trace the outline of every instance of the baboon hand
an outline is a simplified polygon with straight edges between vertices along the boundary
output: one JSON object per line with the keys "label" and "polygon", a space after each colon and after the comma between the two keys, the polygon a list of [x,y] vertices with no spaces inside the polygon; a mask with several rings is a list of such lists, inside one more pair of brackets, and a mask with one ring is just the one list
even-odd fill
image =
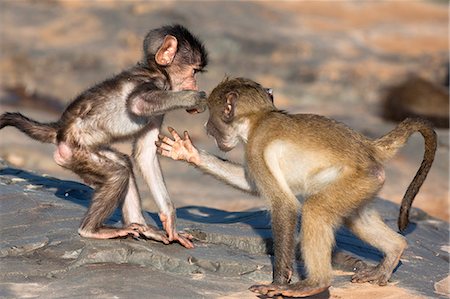
{"label": "baboon hand", "polygon": [[204,111],[207,109],[207,94],[203,91],[193,91],[194,104],[193,108],[190,108],[186,110],[187,112],[192,114],[205,112]]}
{"label": "baboon hand", "polygon": [[168,215],[160,212],[159,216],[162,223],[163,227],[167,234],[170,242],[176,241],[178,242],[183,246],[189,249],[194,248],[194,244],[190,241],[194,238],[193,237],[192,235],[184,232],[177,232],[175,226],[175,214],[170,214]]}
{"label": "baboon hand", "polygon": [[173,140],[170,138],[161,134],[158,136],[159,140],[155,142],[157,148],[157,152],[163,156],[171,158],[174,160],[182,160],[199,166],[200,160],[200,156],[198,150],[194,146],[187,131],[184,132],[184,139],[181,138],[175,129],[168,127],[168,130],[172,136]]}

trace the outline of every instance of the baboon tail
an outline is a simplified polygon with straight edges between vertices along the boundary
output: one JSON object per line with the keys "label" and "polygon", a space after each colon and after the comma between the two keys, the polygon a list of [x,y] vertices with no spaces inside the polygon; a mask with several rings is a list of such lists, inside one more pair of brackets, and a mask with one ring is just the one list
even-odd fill
{"label": "baboon tail", "polygon": [[422,163],[415,176],[408,187],[406,192],[402,200],[400,210],[398,221],[398,226],[400,231],[404,231],[409,223],[409,212],[414,199],[427,176],[435,157],[435,153],[437,148],[437,136],[431,124],[426,120],[418,118],[407,118],[402,122],[392,131],[380,138],[374,141],[374,145],[378,149],[379,155],[382,160],[387,160],[393,157],[397,152],[407,141],[410,136],[411,135],[416,132],[420,132],[424,138],[425,144],[425,149]]}
{"label": "baboon tail", "polygon": [[56,144],[57,131],[58,127],[58,123],[40,123],[36,121],[30,119],[26,117],[19,113],[14,113],[6,112],[0,116],[0,129],[1,129],[7,126],[13,126],[15,127],[30,137],[41,142],[47,143],[51,143]]}

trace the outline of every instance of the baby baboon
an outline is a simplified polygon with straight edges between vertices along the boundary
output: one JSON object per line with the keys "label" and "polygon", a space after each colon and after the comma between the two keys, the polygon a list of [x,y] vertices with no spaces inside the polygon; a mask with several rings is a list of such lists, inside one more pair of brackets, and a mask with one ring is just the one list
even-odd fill
{"label": "baby baboon", "polygon": [[[175,225],[175,208],[167,192],[157,157],[155,144],[165,112],[184,107],[189,112],[200,112],[206,109],[206,93],[197,91],[196,75],[207,65],[207,53],[202,43],[185,28],[179,25],[161,27],[150,31],[145,38],[143,45],[143,59],[134,66],[109,79],[86,90],[71,103],[56,123],[39,123],[18,113],[5,113],[0,118],[0,129],[6,126],[14,126],[32,138],[40,141],[57,145],[54,157],[58,164],[73,171],[95,188],[91,204],[79,228],[80,235],[84,237],[103,239],[125,236],[129,234],[137,236],[142,235],[162,242],[177,241],[189,248],[193,247],[190,234],[178,234]],[[147,183],[160,210],[160,217],[167,235],[146,224],[142,212],[141,205],[130,158],[112,148],[110,144],[119,140],[133,140],[133,156]],[[119,204],[122,204],[124,228],[105,227],[104,222]]]}
{"label": "baby baboon", "polygon": [[[264,88],[249,79],[238,78],[224,81],[214,89],[208,99],[209,117],[206,128],[208,134],[214,137],[219,148],[224,151],[231,151],[241,140],[245,145],[245,166],[225,161],[195,148],[186,131],[182,139],[174,129],[169,130],[174,139],[162,136],[157,143],[159,153],[164,156],[189,162],[205,172],[228,184],[245,191],[258,194],[266,198],[270,206],[274,241],[274,263],[273,282],[269,285],[254,285],[251,290],[267,296],[279,295],[297,297],[313,295],[326,290],[330,285],[332,277],[331,255],[335,240],[334,232],[342,223],[363,240],[380,250],[385,256],[379,265],[362,267],[352,277],[352,282],[374,282],[380,285],[386,285],[407,244],[404,238],[386,225],[377,213],[367,205],[383,185],[385,178],[383,166],[406,142],[411,134],[418,131],[425,137],[425,152],[422,164],[404,196],[399,218],[399,227],[401,231],[407,227],[409,209],[433,162],[436,148],[436,135],[428,122],[418,119],[406,119],[393,130],[379,139],[370,140],[341,123],[319,115],[305,114],[292,115],[277,109]],[[290,284],[293,268],[295,235],[300,205],[295,194],[301,194],[305,200],[301,209],[301,250],[307,273],[305,280]]]}

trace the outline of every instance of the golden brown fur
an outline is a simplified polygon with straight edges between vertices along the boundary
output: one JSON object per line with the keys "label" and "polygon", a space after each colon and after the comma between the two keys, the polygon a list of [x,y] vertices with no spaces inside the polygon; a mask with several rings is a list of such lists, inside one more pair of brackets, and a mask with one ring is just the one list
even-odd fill
{"label": "golden brown fur", "polygon": [[[175,140],[160,135],[158,153],[177,160],[187,160],[203,171],[235,187],[248,192],[259,194],[267,200],[271,210],[274,242],[274,263],[273,282],[269,285],[254,285],[251,290],[267,296],[309,296],[326,290],[332,282],[331,255],[335,240],[334,235],[336,228],[343,224],[359,237],[384,253],[385,257],[377,266],[365,266],[358,269],[352,278],[352,282],[372,282],[383,286],[387,283],[407,244],[403,237],[386,226],[376,211],[367,206],[384,184],[385,178],[383,166],[407,140],[412,133],[419,132],[425,137],[425,154],[422,164],[404,197],[399,218],[400,229],[404,229],[408,223],[408,211],[433,162],[436,148],[436,135],[428,123],[419,119],[407,119],[389,133],[377,140],[371,140],[338,122],[319,115],[305,114],[292,115],[278,110],[263,87],[247,78],[227,79],[215,88],[208,99],[210,115],[206,128],[209,135],[214,137],[220,149],[228,152],[240,141],[245,144],[245,166],[222,160],[203,151],[199,151],[193,146],[187,133],[182,140],[173,129],[169,130]],[[299,209],[302,213],[301,224],[301,250],[307,273],[305,280],[290,284],[294,254],[294,243]],[[303,206],[298,202],[296,194],[304,198]]]}

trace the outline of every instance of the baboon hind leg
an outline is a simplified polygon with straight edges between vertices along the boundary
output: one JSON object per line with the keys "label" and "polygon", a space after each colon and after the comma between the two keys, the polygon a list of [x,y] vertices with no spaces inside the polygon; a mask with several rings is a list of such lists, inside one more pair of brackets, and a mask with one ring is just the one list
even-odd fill
{"label": "baboon hind leg", "polygon": [[[125,155],[112,149],[106,148],[96,151],[91,151],[79,148],[72,151],[74,152],[70,162],[70,168],[84,179],[92,184],[95,188],[90,205],[86,214],[83,219],[78,232],[83,237],[101,239],[106,239],[126,236],[131,235],[138,237],[146,229],[145,225],[134,223],[122,228],[108,227],[103,224],[124,199],[127,192],[132,174],[132,165],[130,159]],[[154,239],[163,240],[164,236],[162,235]]]}
{"label": "baboon hind leg", "polygon": [[399,261],[401,256],[407,245],[405,238],[400,235],[387,226],[375,210],[366,207],[356,215],[349,218],[344,221],[351,231],[361,239],[379,250],[384,254],[384,258],[378,265],[363,267],[357,270],[352,278],[352,282],[362,283],[366,282],[375,283],[382,286],[386,285]]}

